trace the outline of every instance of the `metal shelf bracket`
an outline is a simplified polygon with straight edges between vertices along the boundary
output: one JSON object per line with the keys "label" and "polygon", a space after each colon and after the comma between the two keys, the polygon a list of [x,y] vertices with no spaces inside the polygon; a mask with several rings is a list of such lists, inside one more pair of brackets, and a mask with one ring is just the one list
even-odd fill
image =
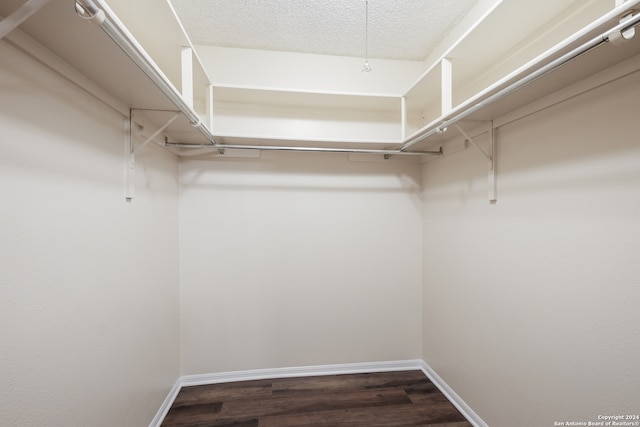
{"label": "metal shelf bracket", "polygon": [[497,156],[496,145],[495,131],[492,120],[487,123],[487,131],[489,138],[489,152],[487,152],[466,133],[458,124],[453,124],[456,128],[470,144],[478,150],[488,161],[488,199],[491,204],[495,204],[497,201],[497,192],[496,159]]}
{"label": "metal shelf bracket", "polygon": [[[125,199],[129,201],[133,200],[135,189],[134,183],[135,179],[135,155],[142,150],[159,135],[179,117],[180,113],[176,112],[160,127],[136,147],[134,135],[134,130],[138,125],[134,122],[135,114],[135,110],[131,109],[128,117],[125,121]],[[142,126],[138,134],[142,135]]]}

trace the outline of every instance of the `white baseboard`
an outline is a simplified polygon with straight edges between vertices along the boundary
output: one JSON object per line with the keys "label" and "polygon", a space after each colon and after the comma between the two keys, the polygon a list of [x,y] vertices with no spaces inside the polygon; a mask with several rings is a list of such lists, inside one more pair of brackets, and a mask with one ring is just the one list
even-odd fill
{"label": "white baseboard", "polygon": [[424,361],[420,360],[421,369],[431,382],[435,384],[438,388],[447,398],[474,427],[489,427],[460,397],[452,388],[448,386],[440,376]]}
{"label": "white baseboard", "polygon": [[239,371],[182,376],[176,382],[151,423],[149,427],[159,427],[182,387],[230,382],[280,378],[365,373],[398,371],[411,370],[421,370],[475,427],[488,427],[472,409],[422,360],[416,360],[375,362],[282,368]]}
{"label": "white baseboard", "polygon": [[196,375],[190,375],[181,377],[183,387],[184,386],[211,384],[239,381],[245,381],[278,378],[315,376],[359,373],[376,372],[384,372],[404,370],[422,370],[421,360],[409,360],[407,361],[397,361],[328,365],[316,366],[308,366],[241,371]]}
{"label": "white baseboard", "polygon": [[182,387],[181,378],[178,379],[163,402],[150,424],[150,427],[160,427],[166,415],[171,407],[177,396]]}

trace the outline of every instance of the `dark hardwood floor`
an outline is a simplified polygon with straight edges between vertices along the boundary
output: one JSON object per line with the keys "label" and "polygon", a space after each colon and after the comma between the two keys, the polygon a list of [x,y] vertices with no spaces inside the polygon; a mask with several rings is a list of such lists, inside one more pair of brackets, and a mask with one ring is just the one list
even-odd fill
{"label": "dark hardwood floor", "polygon": [[465,427],[472,426],[427,378],[421,371],[394,372],[272,379],[186,387],[182,388],[163,422],[162,427],[188,426],[195,427],[240,427],[340,426],[359,427],[406,426]]}

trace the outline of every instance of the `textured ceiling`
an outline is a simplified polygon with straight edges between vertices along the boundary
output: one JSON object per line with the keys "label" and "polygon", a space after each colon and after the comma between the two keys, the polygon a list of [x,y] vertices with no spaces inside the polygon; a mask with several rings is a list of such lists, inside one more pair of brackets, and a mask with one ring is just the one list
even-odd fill
{"label": "textured ceiling", "polygon": [[[193,43],[217,46],[362,57],[365,53],[365,0],[170,0]],[[369,20],[368,53],[371,58],[423,60],[428,54],[477,2],[477,0],[369,0]]]}

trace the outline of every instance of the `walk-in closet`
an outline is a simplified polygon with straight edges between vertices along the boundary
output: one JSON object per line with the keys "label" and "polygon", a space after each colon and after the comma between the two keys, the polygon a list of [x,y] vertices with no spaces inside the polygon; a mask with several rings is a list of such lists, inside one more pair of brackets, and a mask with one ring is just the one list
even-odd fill
{"label": "walk-in closet", "polygon": [[[360,388],[348,391],[363,406],[357,416],[347,406],[338,408],[328,392],[314,399],[313,425],[342,425],[337,410],[363,425],[392,415],[377,416],[384,395],[392,405],[437,403],[452,416],[414,425],[472,425],[476,427],[639,426],[640,342],[640,89],[640,0],[134,0],[1,0],[0,13],[0,426],[124,427],[177,425],[171,405],[194,405],[189,387],[236,398],[240,390],[272,395],[280,406],[294,388],[311,394],[307,379],[315,377],[337,395],[346,389],[326,376],[337,375]],[[199,406],[210,417],[239,425],[294,425],[302,419],[254,416],[251,420],[211,415],[237,404],[221,402]]]}

